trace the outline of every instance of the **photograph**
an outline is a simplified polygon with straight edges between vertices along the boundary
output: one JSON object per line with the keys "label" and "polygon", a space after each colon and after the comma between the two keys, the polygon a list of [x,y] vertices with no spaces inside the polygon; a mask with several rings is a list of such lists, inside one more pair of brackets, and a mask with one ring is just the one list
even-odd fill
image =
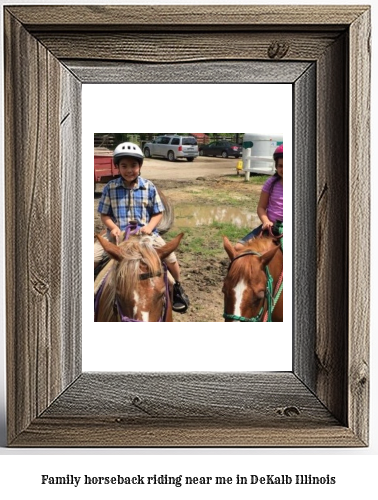
{"label": "photograph", "polygon": [[[96,133],[94,137],[94,217],[95,246],[94,263],[95,321],[127,322],[196,321],[283,322],[283,135],[247,133],[194,133],[190,134]],[[187,180],[181,179],[180,170],[184,170]]]}

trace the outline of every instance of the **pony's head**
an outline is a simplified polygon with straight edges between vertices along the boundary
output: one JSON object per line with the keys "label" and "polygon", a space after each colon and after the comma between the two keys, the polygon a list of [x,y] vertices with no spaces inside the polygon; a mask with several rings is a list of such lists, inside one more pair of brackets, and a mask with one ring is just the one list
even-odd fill
{"label": "pony's head", "polygon": [[100,302],[97,321],[138,321],[149,322],[171,320],[171,306],[169,298],[166,270],[162,263],[165,258],[179,246],[183,233],[178,236],[162,247],[155,249],[152,244],[152,238],[148,236],[134,236],[117,246],[98,235],[96,236],[105,250],[113,260],[102,294]]}
{"label": "pony's head", "polygon": [[266,309],[267,281],[267,266],[274,261],[279,249],[274,240],[270,238],[256,238],[249,241],[241,251],[236,251],[226,236],[224,239],[224,247],[229,257],[230,261],[228,272],[223,284],[224,304],[224,313],[225,321],[262,321],[262,316]]}

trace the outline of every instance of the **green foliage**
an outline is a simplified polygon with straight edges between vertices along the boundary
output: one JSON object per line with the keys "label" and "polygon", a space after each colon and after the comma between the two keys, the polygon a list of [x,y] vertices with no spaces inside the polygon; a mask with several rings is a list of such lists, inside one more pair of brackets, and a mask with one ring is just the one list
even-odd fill
{"label": "green foliage", "polygon": [[[140,146],[143,142],[152,140],[155,136],[166,134],[161,132],[159,133],[138,133],[95,133],[94,135],[95,145],[104,144],[110,148],[114,147],[122,142],[131,141],[136,143]],[[242,140],[244,133],[206,133],[209,137],[211,141],[217,140],[228,139],[234,142],[242,142]],[[191,133],[176,133],[179,135],[188,135]]]}

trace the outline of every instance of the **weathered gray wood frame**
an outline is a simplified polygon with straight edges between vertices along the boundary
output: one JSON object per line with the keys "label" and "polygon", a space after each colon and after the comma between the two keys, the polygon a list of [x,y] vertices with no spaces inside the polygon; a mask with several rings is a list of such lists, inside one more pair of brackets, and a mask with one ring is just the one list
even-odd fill
{"label": "weathered gray wood frame", "polygon": [[[5,145],[7,325],[7,407],[8,445],[15,446],[368,446],[369,342],[369,227],[359,221],[368,217],[370,101],[370,7],[359,6],[235,6],[33,6],[5,6]],[[81,84],[87,82],[130,82],[144,79],[148,82],[287,82],[293,85],[294,113],[294,315],[293,371],[286,373],[96,373],[81,373],[80,209],[81,175]]]}

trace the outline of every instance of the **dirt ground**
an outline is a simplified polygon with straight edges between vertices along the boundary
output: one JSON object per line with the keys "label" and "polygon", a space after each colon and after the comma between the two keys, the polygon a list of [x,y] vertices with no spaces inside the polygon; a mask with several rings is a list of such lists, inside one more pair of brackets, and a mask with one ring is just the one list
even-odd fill
{"label": "dirt ground", "polygon": [[[225,193],[249,202],[253,193],[258,193],[260,188],[236,175],[236,167],[237,160],[233,159],[226,160],[209,158],[200,159],[189,166],[180,162],[173,164],[150,160],[143,165],[143,176],[153,181],[166,195],[176,210],[180,204],[196,205],[211,204],[225,198]],[[185,235],[179,248],[176,252],[181,268],[181,280],[184,288],[190,299],[191,304],[187,312],[183,314],[175,313],[173,320],[177,322],[223,322],[223,302],[222,285],[229,262],[223,247],[221,238],[213,242],[207,240],[207,245],[216,245],[215,255],[204,258],[198,253],[194,254],[185,251]],[[94,199],[94,209],[95,231],[103,230],[97,210],[100,195],[103,185],[99,184]],[[198,227],[195,231],[202,235],[209,231],[208,227]],[[185,232],[185,227],[181,227],[179,220],[174,229]],[[212,192],[212,198],[208,200],[207,193]],[[163,237],[168,241],[170,237],[169,233]]]}

